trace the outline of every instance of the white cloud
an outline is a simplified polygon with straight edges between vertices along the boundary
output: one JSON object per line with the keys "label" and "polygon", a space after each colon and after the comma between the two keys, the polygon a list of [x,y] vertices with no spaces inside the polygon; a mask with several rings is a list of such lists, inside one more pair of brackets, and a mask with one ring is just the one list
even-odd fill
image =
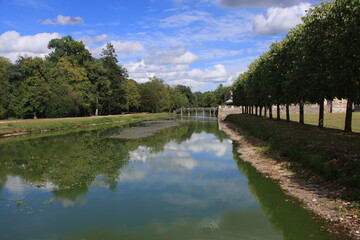
{"label": "white cloud", "polygon": [[222,82],[226,81],[229,76],[229,74],[226,70],[224,66],[225,65],[218,64],[214,66],[214,69],[194,69],[188,72],[189,77],[195,79],[199,79],[200,81],[207,82]]}
{"label": "white cloud", "polygon": [[176,64],[183,65],[192,63],[197,61],[201,58],[193,53],[189,51],[185,51],[184,49],[180,48],[179,49],[171,51],[167,51],[157,54],[156,51],[153,52],[149,54],[148,58],[146,60],[147,63],[154,64],[161,64],[165,65],[170,64]]}
{"label": "white cloud", "polygon": [[[124,53],[128,55],[130,55],[136,52],[144,52],[145,50],[145,48],[142,43],[141,43],[137,41],[111,41],[111,42],[114,47],[116,52],[119,52]],[[100,56],[100,55],[102,51],[106,46],[106,44],[102,45],[102,46],[94,48],[90,50],[95,56]]]}
{"label": "white cloud", "polygon": [[104,34],[100,35],[92,37],[87,36],[79,38],[78,40],[83,42],[85,44],[89,44],[101,42],[107,39],[108,37],[108,35],[107,34]]}
{"label": "white cloud", "polygon": [[148,78],[151,77],[156,76],[162,79],[167,83],[171,85],[176,85],[178,84],[187,85],[191,87],[193,91],[198,91],[203,86],[207,83],[211,82],[216,83],[226,83],[231,75],[226,69],[224,65],[218,64],[212,68],[202,69],[197,68],[190,70],[188,69],[188,65],[171,65],[169,66],[152,64],[148,63],[147,64],[145,60],[141,60],[136,62],[129,62],[124,64],[124,66],[128,71],[130,78],[131,78],[141,83],[148,81]]}
{"label": "white cloud", "polygon": [[306,15],[306,11],[311,7],[311,3],[299,3],[301,4],[291,7],[283,8],[277,7],[269,8],[267,11],[266,16],[262,15],[257,15],[254,20],[253,28],[255,33],[259,34],[268,35],[272,35],[286,32],[290,30],[290,28],[294,27],[301,23],[301,17]]}
{"label": "white cloud", "polygon": [[51,51],[47,47],[49,41],[56,38],[60,38],[60,35],[57,33],[40,33],[33,35],[21,36],[18,32],[14,31],[9,31],[0,35],[0,55],[4,56],[8,58],[13,61],[15,61],[19,55],[38,56],[43,57]]}
{"label": "white cloud", "polygon": [[52,19],[47,19],[42,22],[42,24],[46,24],[63,25],[79,25],[85,22],[84,21],[81,17],[74,17],[68,16],[58,15],[55,20],[56,21],[50,20]]}

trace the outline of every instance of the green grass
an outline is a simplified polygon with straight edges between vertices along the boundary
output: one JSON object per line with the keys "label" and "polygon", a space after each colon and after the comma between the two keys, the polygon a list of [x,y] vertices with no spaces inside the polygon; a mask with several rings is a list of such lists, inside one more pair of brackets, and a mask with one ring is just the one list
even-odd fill
{"label": "green grass", "polygon": [[[339,184],[349,189],[348,193],[352,199],[360,200],[360,135],[355,133],[351,134],[346,134],[340,130],[330,129],[319,129],[315,126],[309,125],[302,125],[295,122],[291,122],[271,120],[267,118],[258,117],[242,114],[238,115],[229,115],[226,120],[240,127],[241,134],[250,137],[254,137],[264,141],[261,147],[264,154],[279,154],[296,163],[303,168],[310,170],[314,174],[321,176],[326,180],[330,182],[334,181]],[[337,119],[333,121],[334,127],[340,120]],[[312,117],[307,115],[308,122]]]}
{"label": "green grass", "polygon": [[[324,127],[343,130],[344,129],[345,119],[345,113],[325,113],[324,116]],[[360,132],[360,112],[355,112],[353,113],[352,122],[352,127],[354,132]],[[305,114],[304,116],[304,120],[305,124],[308,124],[317,126],[318,122],[318,114],[313,113],[315,114]],[[300,121],[299,120],[299,114],[290,114],[290,120],[296,122]],[[286,118],[285,114],[281,114],[281,119],[286,119]],[[276,113],[275,111],[274,117],[276,117]]]}
{"label": "green grass", "polygon": [[125,124],[133,122],[162,117],[170,115],[165,113],[161,113],[159,114],[134,114],[122,115],[102,116],[67,118],[36,119],[22,120],[0,120],[0,135],[10,134],[24,132],[36,133],[50,131],[69,129],[73,128],[92,127],[90,126],[109,124]]}

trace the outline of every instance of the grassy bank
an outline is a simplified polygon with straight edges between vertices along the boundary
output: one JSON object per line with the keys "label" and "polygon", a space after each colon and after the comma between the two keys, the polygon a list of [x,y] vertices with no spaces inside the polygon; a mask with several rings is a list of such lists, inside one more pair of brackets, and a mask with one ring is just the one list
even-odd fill
{"label": "grassy bank", "polygon": [[329,129],[321,130],[314,126],[307,125],[303,125],[293,122],[287,123],[283,120],[279,121],[258,117],[242,114],[238,115],[229,115],[225,120],[230,122],[241,128],[240,133],[248,137],[254,137],[264,141],[261,145],[262,153],[271,155],[276,154],[286,157],[291,161],[298,163],[297,165],[302,167],[296,171],[301,172],[301,168],[305,168],[327,180],[333,181],[347,188],[347,192],[352,199],[356,200],[360,200],[360,134],[345,134],[339,130]]}
{"label": "grassy bank", "polygon": [[0,120],[0,136],[9,136],[19,134],[23,134],[44,132],[62,130],[76,128],[88,127],[100,125],[117,124],[125,124],[145,120],[152,119],[169,116],[169,114],[163,113],[157,114],[133,114],[123,115],[101,116],[71,118],[36,119],[22,120]]}
{"label": "grassy bank", "polygon": [[[342,130],[344,129],[345,119],[345,113],[325,113],[324,116],[324,127]],[[313,114],[305,114],[304,116],[304,120],[305,124],[308,124],[317,126],[318,122],[318,117],[320,116],[316,113],[311,113]],[[352,122],[352,127],[354,132],[360,132],[360,112],[355,112],[353,113]],[[299,114],[290,114],[290,120],[296,122],[300,121],[299,120]],[[286,118],[285,114],[281,114],[281,119],[286,119]]]}

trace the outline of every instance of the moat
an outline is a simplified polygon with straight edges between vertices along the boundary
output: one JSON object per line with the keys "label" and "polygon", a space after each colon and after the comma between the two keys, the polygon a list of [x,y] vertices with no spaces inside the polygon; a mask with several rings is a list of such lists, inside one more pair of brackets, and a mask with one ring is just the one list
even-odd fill
{"label": "moat", "polygon": [[[235,150],[237,146],[218,127],[217,118],[199,117],[176,119],[169,119],[166,128],[159,127],[164,121],[155,121],[119,128],[112,128],[48,136],[34,136],[0,141],[0,236],[1,240],[14,239],[224,239],[300,239],[331,239],[312,215],[294,203],[290,197],[284,195],[276,183],[262,176],[252,167],[240,159]],[[152,126],[156,126],[156,130],[150,134],[136,134],[146,132]]]}

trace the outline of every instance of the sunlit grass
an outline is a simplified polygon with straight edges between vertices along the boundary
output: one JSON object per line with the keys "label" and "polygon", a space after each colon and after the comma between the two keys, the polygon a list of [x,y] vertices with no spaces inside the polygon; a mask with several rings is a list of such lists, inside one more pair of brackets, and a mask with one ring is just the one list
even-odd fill
{"label": "sunlit grass", "polygon": [[[344,129],[345,119],[345,113],[325,113],[324,116],[324,127],[329,128],[342,130]],[[313,125],[317,126],[318,124],[318,114],[312,113],[310,114],[305,114],[304,117],[305,124]],[[353,113],[352,122],[352,128],[354,132],[360,132],[360,112],[355,112]],[[290,114],[290,120],[295,122],[299,122],[299,114]],[[286,118],[285,114],[281,114],[281,119],[286,119]],[[275,112],[274,117],[276,117],[276,113]]]}
{"label": "sunlit grass", "polygon": [[71,128],[91,126],[105,124],[112,124],[116,123],[120,124],[124,124],[140,120],[152,119],[167,116],[168,114],[161,113],[159,114],[135,114],[123,115],[101,116],[86,117],[64,118],[35,119],[21,120],[0,120],[0,134],[12,133],[21,132],[37,132],[59,130]]}

